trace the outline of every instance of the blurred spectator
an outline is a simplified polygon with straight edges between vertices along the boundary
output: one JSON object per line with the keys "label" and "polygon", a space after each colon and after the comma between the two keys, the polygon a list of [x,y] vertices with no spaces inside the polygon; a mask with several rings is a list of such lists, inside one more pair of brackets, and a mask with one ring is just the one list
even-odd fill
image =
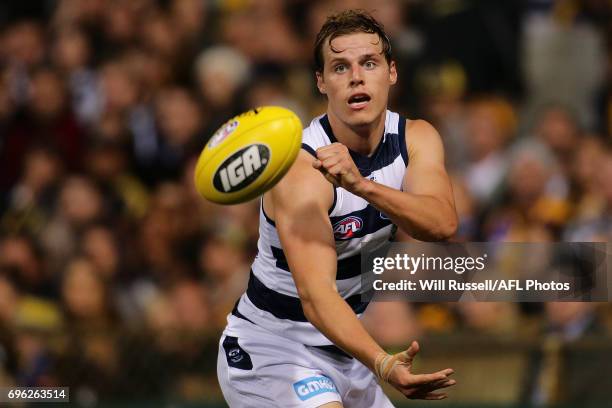
{"label": "blurred spectator", "polygon": [[[545,305],[545,318],[542,327],[546,337],[541,350],[533,355],[526,380],[525,400],[540,405],[551,403],[590,403],[600,401],[610,387],[610,380],[597,374],[603,369],[601,355],[591,351],[578,349],[571,353],[565,348],[577,345],[580,340],[602,335],[604,331],[601,319],[597,312],[596,304],[583,302],[550,302]],[[566,358],[562,360],[565,354]]]}
{"label": "blurred spectator", "polygon": [[248,259],[240,240],[230,236],[215,235],[207,239],[203,244],[200,250],[199,264],[205,280],[210,291],[211,303],[214,307],[213,311],[214,324],[219,328],[224,327],[227,314],[231,311],[236,301],[246,288],[249,270]]}
{"label": "blurred spectator", "polygon": [[170,8],[173,21],[172,24],[173,29],[178,29],[181,40],[190,45],[195,45],[195,42],[202,40],[201,36],[208,16],[208,3],[197,0],[172,0]]}
{"label": "blurred spectator", "polygon": [[87,159],[86,169],[91,177],[96,181],[103,194],[113,216],[124,216],[128,218],[139,219],[143,217],[148,207],[149,195],[147,189],[139,178],[130,172],[129,165],[129,155],[125,144],[117,141],[107,140],[102,140],[91,143],[86,155]]}
{"label": "blurred spectator", "polygon": [[463,100],[467,86],[465,72],[461,66],[453,62],[435,66],[423,66],[415,79],[415,84],[421,97],[423,106],[422,108],[424,117],[434,125],[439,132],[445,145],[446,165],[449,171],[464,171],[469,159],[469,144],[465,141],[467,121],[466,116],[466,106]]}
{"label": "blurred spectator", "polygon": [[86,258],[75,258],[67,265],[62,282],[62,299],[69,325],[74,330],[102,330],[113,326],[117,318],[115,307],[111,293],[106,280],[101,274],[92,261]]}
{"label": "blurred spectator", "polygon": [[198,56],[195,62],[195,74],[199,92],[213,120],[212,126],[214,130],[223,123],[224,119],[229,117],[235,109],[237,92],[245,85],[250,76],[251,64],[247,58],[238,50],[225,46],[217,46],[205,50]]}
{"label": "blurred spectator", "polygon": [[1,219],[3,229],[12,232],[25,232],[34,235],[39,233],[47,223],[53,211],[53,205],[56,198],[58,185],[62,176],[63,170],[60,157],[56,151],[42,146],[33,146],[28,151],[24,159],[24,167],[21,175],[12,189],[7,192],[6,203],[6,211]]}
{"label": "blurred spectator", "polygon": [[156,295],[148,305],[147,310],[148,329],[154,340],[152,344],[148,340],[148,345],[153,347],[150,351],[154,360],[153,367],[159,367],[156,380],[171,394],[185,400],[192,400],[204,397],[212,391],[207,384],[215,371],[216,363],[216,350],[214,346],[217,342],[216,331],[211,324],[211,313],[209,297],[204,287],[192,280],[180,280],[165,293]]}
{"label": "blurred spectator", "polygon": [[36,143],[50,146],[62,156],[64,166],[71,171],[79,169],[81,164],[84,134],[76,119],[67,103],[67,94],[65,85],[58,73],[50,68],[40,68],[33,73],[28,88],[28,108],[15,117],[3,138],[3,148],[0,152],[0,184],[3,189],[12,186],[23,164],[23,160],[30,146]]}
{"label": "blurred spectator", "polygon": [[[180,46],[178,32],[173,29],[172,22],[169,15],[159,12],[154,11],[145,16],[140,34],[143,43],[146,48],[170,60],[175,60],[180,50]],[[125,26],[134,31],[136,27],[127,20]]]}
{"label": "blurred spectator", "polygon": [[[593,128],[596,124],[594,103],[597,92],[603,82],[605,54],[604,43],[596,25],[591,17],[596,18],[610,16],[610,6],[597,1],[584,1],[562,0],[560,1],[528,2],[533,7],[524,15],[523,34],[523,65],[528,92],[527,106],[533,110],[544,104],[556,102],[569,106],[578,113],[578,120],[589,128]],[[588,9],[590,5],[599,10],[589,16],[582,13]]]}
{"label": "blurred spectator", "polygon": [[456,209],[459,220],[459,226],[454,239],[458,241],[464,241],[468,242],[475,239],[477,237],[478,227],[477,209],[473,197],[471,196],[463,179],[458,177],[452,177],[453,190]]}
{"label": "blurred spectator", "polygon": [[54,361],[53,356],[54,341],[62,327],[62,316],[59,308],[54,302],[44,301],[35,298],[24,296],[20,301],[15,323],[15,344],[19,358],[18,363],[17,382],[29,386],[57,386],[57,383],[53,377],[52,373]]}
{"label": "blurred spectator", "polygon": [[178,88],[161,89],[156,101],[156,115],[158,119],[159,132],[161,136],[158,145],[158,150],[156,160],[152,168],[159,173],[158,179],[172,178],[177,179],[181,173],[185,161],[204,141],[200,133],[202,126],[202,117],[195,100],[186,90]]}
{"label": "blurred spectator", "polygon": [[119,251],[117,247],[118,239],[113,235],[112,231],[105,227],[101,226],[93,226],[86,230],[82,240],[83,252],[91,261],[95,266],[101,275],[108,281],[113,281],[118,279],[121,265]]}
{"label": "blurred spectator", "polygon": [[17,235],[15,236],[7,236],[0,240],[0,266],[7,268],[12,274],[11,278],[25,291],[30,294],[47,297],[53,297],[55,294],[54,288],[49,275],[46,270],[45,259],[42,258],[42,253],[40,249],[33,240],[24,235]]}
{"label": "blurred spectator", "polygon": [[102,108],[105,113],[112,114],[119,114],[123,115],[128,114],[133,107],[137,104],[140,90],[139,86],[139,82],[133,73],[128,70],[123,61],[115,61],[113,60],[102,66],[100,70],[101,76],[101,95],[103,99],[103,103]]}
{"label": "blurred spectator", "polygon": [[11,92],[11,96],[20,106],[28,100],[28,92],[29,70],[43,62],[45,56],[44,31],[43,27],[37,22],[25,19],[17,22],[9,26],[3,34],[0,56],[8,66],[8,88]]}
{"label": "blurred spectator", "polygon": [[513,153],[508,175],[508,193],[501,206],[494,212],[490,214],[486,226],[486,234],[487,240],[503,240],[511,242],[532,242],[553,240],[560,227],[568,220],[570,208],[569,204],[564,198],[557,195],[554,190],[554,178],[559,175],[557,164],[552,154],[542,145],[532,141],[527,141],[516,146]]}
{"label": "blurred spectator", "polygon": [[375,302],[369,306],[363,320],[364,324],[369,332],[378,343],[389,351],[399,352],[409,345],[412,341],[420,339],[422,332],[419,322],[412,307],[409,303],[396,301],[398,302]]}
{"label": "blurred spectator", "polygon": [[518,335],[519,323],[519,311],[515,303],[489,302],[478,302],[466,301],[457,303],[456,306],[463,324],[462,323],[463,330],[471,335],[486,334],[496,336],[514,336]]}
{"label": "blurred spectator", "polygon": [[522,4],[518,2],[486,2],[461,0],[450,3],[444,0],[434,0],[423,2],[417,2],[411,13],[411,21],[422,26],[425,37],[425,61],[435,64],[446,61],[456,61],[464,70],[471,90],[477,93],[487,93],[500,92],[511,95],[521,94],[522,79],[519,75],[520,71],[519,34],[521,10]]}
{"label": "blurred spectator", "polygon": [[605,206],[605,199],[601,195],[599,175],[602,162],[605,158],[605,150],[602,141],[598,138],[594,136],[590,136],[583,139],[575,151],[571,167],[572,194],[571,198],[575,203],[575,207],[573,217],[574,221],[586,220],[595,217],[603,211]]}
{"label": "blurred spectator", "polygon": [[11,267],[3,265],[0,271],[0,327],[6,328],[15,323],[18,305],[18,301],[20,293],[15,282],[17,274]]}
{"label": "blurred spectator", "polygon": [[535,131],[535,135],[552,150],[557,157],[558,162],[563,166],[563,170],[567,174],[569,167],[572,162],[572,157],[576,149],[579,142],[579,129],[576,120],[566,108],[560,105],[554,105],[546,107],[542,110],[537,120]]}
{"label": "blurred spectator", "polygon": [[53,215],[38,238],[46,253],[48,265],[54,273],[64,266],[66,259],[75,253],[80,233],[90,224],[101,220],[105,211],[103,199],[99,190],[90,179],[80,176],[72,176],[66,179],[61,187]]}
{"label": "blurred spectator", "polygon": [[52,57],[55,65],[65,73],[72,98],[72,109],[82,125],[89,125],[99,119],[101,101],[98,92],[98,78],[95,71],[89,67],[92,52],[89,39],[83,31],[77,28],[62,27],[56,36]]}
{"label": "blurred spectator", "polygon": [[200,224],[192,222],[189,202],[186,194],[181,185],[172,183],[160,185],[152,199],[149,211],[139,226],[139,234],[137,244],[139,249],[137,258],[132,260],[139,271],[138,275],[144,282],[148,281],[165,285],[186,277],[192,277],[196,275],[194,266],[197,258],[197,251]]}
{"label": "blurred spectator", "polygon": [[565,239],[572,241],[588,241],[609,242],[612,238],[612,183],[610,183],[612,175],[612,155],[608,149],[601,161],[597,162],[598,166],[594,179],[600,196],[604,204],[592,215],[578,220],[567,228]]}
{"label": "blurred spectator", "polygon": [[261,74],[253,78],[246,92],[245,98],[246,106],[253,107],[271,105],[284,106],[291,110],[305,123],[311,120],[308,116],[302,103],[292,98],[288,97],[285,90],[288,85],[286,79],[284,82],[282,71],[277,74]]}
{"label": "blurred spectator", "polygon": [[0,129],[4,132],[16,108],[15,103],[10,91],[10,83],[9,72],[5,67],[4,69],[0,68]]}
{"label": "blurred spectator", "polygon": [[481,206],[486,206],[494,199],[494,195],[498,193],[506,171],[507,161],[505,147],[514,135],[516,124],[516,119],[512,106],[505,100],[498,98],[487,98],[476,100],[470,103],[466,114],[467,122],[464,139],[469,147],[469,155],[470,161],[465,171],[467,187]]}

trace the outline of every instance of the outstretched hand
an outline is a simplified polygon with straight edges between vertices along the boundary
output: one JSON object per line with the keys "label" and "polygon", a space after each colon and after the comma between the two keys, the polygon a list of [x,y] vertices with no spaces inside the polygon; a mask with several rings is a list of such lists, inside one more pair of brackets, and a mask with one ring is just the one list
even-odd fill
{"label": "outstretched hand", "polygon": [[397,389],[408,398],[413,399],[438,400],[447,398],[447,394],[442,392],[435,392],[441,389],[449,387],[456,384],[455,380],[448,378],[454,371],[449,368],[434,373],[426,374],[412,374],[412,368],[413,360],[419,350],[419,344],[414,340],[408,349],[395,355],[381,354],[377,357],[375,364],[375,370],[378,377],[387,382]]}

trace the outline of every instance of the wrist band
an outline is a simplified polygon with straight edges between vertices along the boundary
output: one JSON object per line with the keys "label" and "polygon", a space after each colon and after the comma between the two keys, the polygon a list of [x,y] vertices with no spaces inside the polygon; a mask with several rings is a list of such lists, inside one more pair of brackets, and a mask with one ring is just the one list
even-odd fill
{"label": "wrist band", "polygon": [[392,355],[385,353],[379,353],[376,358],[374,367],[376,376],[381,380],[388,382],[392,371],[397,365],[404,364],[404,359],[406,356],[406,351]]}

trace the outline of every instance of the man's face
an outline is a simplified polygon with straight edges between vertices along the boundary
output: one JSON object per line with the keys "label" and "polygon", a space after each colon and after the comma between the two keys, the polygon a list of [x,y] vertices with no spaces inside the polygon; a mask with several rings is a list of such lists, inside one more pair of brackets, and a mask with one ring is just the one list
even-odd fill
{"label": "man's face", "polygon": [[331,45],[326,41],[323,47],[323,57],[324,63],[323,72],[317,72],[317,85],[321,93],[327,95],[329,109],[336,117],[349,126],[362,126],[371,123],[383,113],[387,106],[389,88],[398,80],[394,62],[389,65],[382,52],[382,42],[377,34],[363,33],[354,33],[337,37],[331,41]]}

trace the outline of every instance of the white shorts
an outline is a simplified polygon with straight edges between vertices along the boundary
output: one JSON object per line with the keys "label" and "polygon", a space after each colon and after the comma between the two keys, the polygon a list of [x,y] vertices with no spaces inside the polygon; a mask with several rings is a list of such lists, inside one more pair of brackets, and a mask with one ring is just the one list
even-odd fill
{"label": "white shorts", "polygon": [[220,340],[217,368],[218,378],[224,397],[231,408],[264,408],[279,407],[314,408],[330,402],[341,402],[345,408],[387,408],[393,406],[382,390],[372,372],[358,360],[314,347],[301,344],[277,335],[231,314],[228,318],[228,324]]}

